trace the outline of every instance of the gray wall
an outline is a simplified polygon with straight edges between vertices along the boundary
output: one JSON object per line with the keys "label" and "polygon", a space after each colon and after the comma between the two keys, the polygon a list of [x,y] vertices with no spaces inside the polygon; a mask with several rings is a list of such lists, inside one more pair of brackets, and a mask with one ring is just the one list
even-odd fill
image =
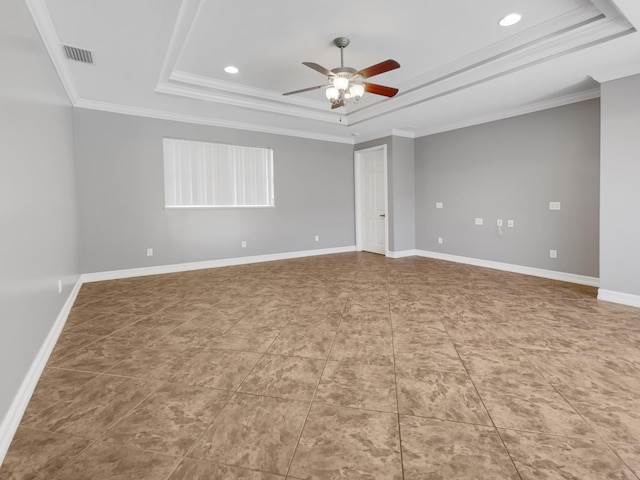
{"label": "gray wall", "polygon": [[414,139],[395,136],[390,136],[382,138],[360,143],[355,146],[355,150],[361,150],[382,145],[387,145],[387,179],[388,209],[387,213],[389,229],[389,250],[394,252],[415,249],[415,189],[414,174],[415,164]]}
{"label": "gray wall", "polygon": [[[0,56],[3,70],[0,76],[0,244],[0,309],[2,313],[0,324],[0,422],[4,419],[17,392],[77,279],[75,205],[73,165],[73,143],[71,107],[25,5],[22,0],[2,0],[0,7]],[[61,295],[57,290],[57,283],[60,278],[65,286]]]}
{"label": "gray wall", "polygon": [[416,204],[415,193],[415,162],[414,139],[405,137],[393,136],[392,141],[391,186],[393,201],[393,224],[394,240],[392,250],[397,252],[415,249],[415,208]]}
{"label": "gray wall", "polygon": [[[82,272],[93,272],[326,248],[351,246],[355,245],[354,206],[354,177],[351,145],[197,125],[79,109],[74,109],[76,144],[80,255]],[[265,146],[274,148],[275,208],[247,209],[164,210],[164,193],[162,139],[164,136],[250,146]],[[146,257],[146,248],[154,248],[154,257]],[[247,241],[247,249],[240,248],[242,240]],[[314,235],[320,235],[320,242],[314,242]]]}
{"label": "gray wall", "polygon": [[601,170],[600,289],[635,295],[640,295],[640,102],[640,75],[629,77],[604,83],[601,87],[602,102],[601,113]]}
{"label": "gray wall", "polygon": [[[530,114],[416,139],[416,249],[425,250],[590,276],[598,277],[599,199],[599,100],[592,100]],[[561,211],[549,211],[549,201],[561,201]],[[495,221],[499,218],[504,220],[503,237],[499,236]],[[474,226],[474,217],[484,218],[484,226]],[[558,259],[549,258],[549,249],[557,249]],[[515,228],[505,227],[508,219],[514,219]],[[434,208],[437,201],[443,202],[444,209]],[[443,237],[445,243],[438,245],[436,237]]]}

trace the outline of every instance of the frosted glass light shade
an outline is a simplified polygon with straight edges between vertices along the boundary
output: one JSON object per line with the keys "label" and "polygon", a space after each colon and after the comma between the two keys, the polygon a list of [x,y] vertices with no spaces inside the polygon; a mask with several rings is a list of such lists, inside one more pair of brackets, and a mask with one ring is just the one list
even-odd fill
{"label": "frosted glass light shade", "polygon": [[349,79],[344,77],[334,77],[333,81],[333,85],[336,89],[341,90],[345,90],[348,88],[349,84]]}
{"label": "frosted glass light shade", "polygon": [[353,84],[349,89],[349,93],[351,97],[357,100],[363,96],[365,89],[363,85],[357,84]]}
{"label": "frosted glass light shade", "polygon": [[333,87],[328,87],[325,92],[327,99],[331,100],[332,101],[336,100],[339,96],[339,91],[337,88]]}

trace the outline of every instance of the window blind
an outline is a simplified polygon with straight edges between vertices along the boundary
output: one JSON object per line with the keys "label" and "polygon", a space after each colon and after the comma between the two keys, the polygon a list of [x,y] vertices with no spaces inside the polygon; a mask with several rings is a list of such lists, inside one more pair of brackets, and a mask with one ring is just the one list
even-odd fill
{"label": "window blind", "polygon": [[249,147],[165,138],[163,142],[164,156],[165,207],[255,207],[274,206],[273,150],[268,148]]}

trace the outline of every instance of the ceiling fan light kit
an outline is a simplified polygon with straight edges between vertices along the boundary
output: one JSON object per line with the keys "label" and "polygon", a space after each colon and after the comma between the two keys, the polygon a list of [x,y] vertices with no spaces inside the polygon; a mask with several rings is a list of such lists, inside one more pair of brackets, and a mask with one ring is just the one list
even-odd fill
{"label": "ceiling fan light kit", "polygon": [[325,96],[331,103],[331,108],[334,109],[343,106],[348,102],[355,103],[361,99],[365,92],[391,97],[397,95],[398,89],[370,83],[362,81],[366,78],[386,72],[400,67],[399,63],[390,59],[359,71],[354,68],[344,66],[344,49],[349,45],[350,41],[347,37],[337,37],[333,42],[341,51],[341,63],[339,67],[329,70],[313,62],[303,62],[303,64],[328,77],[328,85],[321,85],[285,93],[282,95],[290,95],[318,89],[325,88]]}

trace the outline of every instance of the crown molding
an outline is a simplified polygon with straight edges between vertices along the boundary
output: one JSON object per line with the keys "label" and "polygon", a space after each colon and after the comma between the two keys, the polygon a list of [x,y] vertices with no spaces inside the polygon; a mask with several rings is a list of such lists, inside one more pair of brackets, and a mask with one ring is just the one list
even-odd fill
{"label": "crown molding", "polygon": [[409,138],[415,138],[416,136],[414,131],[410,131],[406,130],[398,129],[393,128],[391,131],[391,135],[394,136]]}
{"label": "crown molding", "polygon": [[214,119],[206,117],[176,113],[152,109],[81,99],[74,106],[78,108],[93,110],[172,121],[249,131],[302,138],[337,143],[354,145],[353,138],[292,129],[218,119]]}
{"label": "crown molding", "polygon": [[393,129],[390,131],[381,131],[357,137],[356,145],[390,136],[400,136],[410,138],[417,138],[458,129],[505,119],[549,109],[600,97],[600,88],[596,88],[587,90],[550,99],[496,112],[489,114],[466,119],[460,122],[453,122],[444,124],[440,124],[436,127],[431,127],[409,131],[398,129]]}
{"label": "crown molding", "polygon": [[166,53],[157,83],[160,84],[167,82],[176,65],[182,51],[187,38],[190,34],[196,19],[201,10],[204,0],[183,0],[180,7],[176,20],[175,25]]}
{"label": "crown molding", "polygon": [[491,122],[553,108],[588,100],[600,97],[600,88],[596,88],[587,90],[521,106],[515,108],[507,109],[489,114],[472,118],[459,122],[453,122],[423,129],[416,131],[416,137],[421,137],[434,134]]}
{"label": "crown molding", "polygon": [[279,102],[284,102],[317,110],[326,113],[328,104],[326,101],[322,101],[313,100],[301,97],[293,97],[283,96],[281,93],[270,90],[262,89],[220,80],[204,76],[176,70],[172,72],[169,78],[169,82],[176,82],[205,88],[213,91],[224,92],[255,98],[259,100],[269,100]]}
{"label": "crown molding", "polygon": [[329,110],[327,105],[323,111],[285,104],[272,100],[266,99],[248,98],[237,95],[230,95],[226,93],[199,89],[188,86],[178,85],[166,82],[157,85],[155,89],[155,93],[160,93],[202,100],[229,105],[291,116],[293,116],[336,124],[340,122],[340,118],[346,116]]}
{"label": "crown molding", "polygon": [[[515,65],[529,66],[533,60],[548,59],[562,49],[568,37],[587,43],[604,35],[597,30],[606,26],[607,32],[630,26],[626,21],[620,22],[620,16],[605,17],[601,10],[591,3],[575,9],[540,25],[527,29],[508,39],[489,45],[426,74],[406,85],[398,96],[390,101],[379,101],[347,113],[328,111],[323,103],[301,98],[283,98],[280,93],[249,87],[177,70],[176,66],[191,29],[196,22],[202,4],[202,0],[185,0],[169,46],[157,92],[203,100],[333,123],[342,117],[344,125],[354,125],[399,110],[435,99],[512,72]],[[584,30],[588,31],[586,37],[581,39],[577,34]]]}
{"label": "crown molding", "polygon": [[515,35],[489,45],[434,69],[413,80],[408,89],[402,92],[405,94],[412,91],[424,88],[486,65],[491,64],[506,58],[516,59],[525,56],[528,50],[544,41],[556,38],[592,22],[602,19],[602,12],[594,7],[585,6],[571,11],[537,26],[531,27]]}
{"label": "crown molding", "polygon": [[64,55],[62,45],[58,37],[44,0],[25,0],[26,5],[32,16],[37,29],[43,41],[45,47],[50,57],[67,95],[74,106],[80,98],[77,87],[70,70],[69,65]]}
{"label": "crown molding", "polygon": [[[567,25],[567,14],[560,20],[556,19],[543,28],[529,29],[528,36],[535,30],[540,34],[537,39],[529,40],[511,48],[507,47],[497,54],[493,46],[482,49],[431,72],[423,79],[421,84],[415,84],[408,90],[403,90],[391,103],[370,105],[357,110],[349,115],[349,125],[354,126],[369,120],[434,100],[551,60],[632,33],[636,31],[630,23],[620,16],[608,18],[595,8],[584,8],[580,16],[575,12],[572,24]],[[548,25],[554,25],[554,31],[548,32]]]}
{"label": "crown molding", "polygon": [[[504,42],[495,43],[413,79],[395,98],[376,102],[347,113],[322,109],[322,103],[303,98],[284,98],[274,92],[255,89],[174,70],[194,23],[201,11],[204,0],[182,0],[176,23],[164,60],[156,90],[161,93],[254,109],[272,113],[353,127],[366,121],[437,99],[520,70],[637,31],[609,0],[593,0],[588,4],[553,20],[526,30]],[[435,127],[427,127],[415,132],[408,132],[401,129],[383,130],[378,135],[366,133],[357,137],[350,136],[352,129],[344,128],[344,135],[330,135],[308,131],[232,121],[170,112],[159,109],[120,105],[81,98],[46,5],[46,0],[25,0],[48,53],[72,105],[77,107],[154,118],[348,144],[359,143],[391,134],[412,138],[493,121],[598,97],[600,93],[597,89],[526,105]],[[640,73],[640,62],[592,73],[594,80],[602,82]]]}
{"label": "crown molding", "polygon": [[632,64],[617,65],[609,69],[598,72],[595,72],[590,75],[593,79],[600,83],[602,83],[627,77],[640,74],[640,61]]}

